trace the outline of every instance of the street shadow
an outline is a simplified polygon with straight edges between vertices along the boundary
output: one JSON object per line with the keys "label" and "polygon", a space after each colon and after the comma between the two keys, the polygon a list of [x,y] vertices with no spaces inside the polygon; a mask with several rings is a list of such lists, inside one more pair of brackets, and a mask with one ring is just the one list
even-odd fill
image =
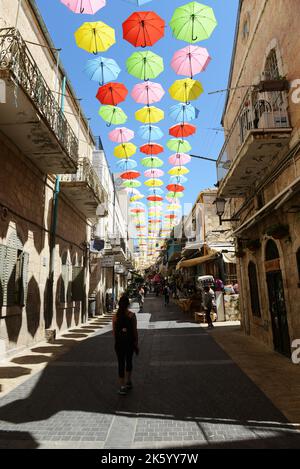
{"label": "street shadow", "polygon": [[34,337],[39,327],[40,323],[41,306],[41,302],[39,286],[35,278],[32,276],[28,283],[28,290],[26,304],[26,309],[27,329],[31,336]]}
{"label": "street shadow", "polygon": [[19,431],[0,431],[0,449],[38,449],[39,445],[29,432]]}
{"label": "street shadow", "polygon": [[31,374],[31,369],[23,367],[13,366],[0,366],[0,379],[12,379]]}
{"label": "street shadow", "polygon": [[25,356],[17,357],[11,360],[13,363],[22,364],[36,364],[45,363],[50,361],[50,357],[48,357],[44,355],[27,355],[29,356]]}

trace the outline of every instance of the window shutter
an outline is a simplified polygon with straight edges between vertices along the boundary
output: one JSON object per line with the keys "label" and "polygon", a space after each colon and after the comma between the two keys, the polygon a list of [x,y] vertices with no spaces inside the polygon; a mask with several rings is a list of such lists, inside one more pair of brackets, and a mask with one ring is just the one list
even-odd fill
{"label": "window shutter", "polygon": [[61,267],[61,276],[60,295],[60,301],[61,303],[65,303],[66,301],[67,283],[68,283],[67,279],[68,269],[67,265],[63,264]]}
{"label": "window shutter", "polygon": [[81,301],[83,300],[83,296],[84,276],[84,269],[81,267],[73,267],[72,278],[72,300],[75,301]]}
{"label": "window shutter", "polygon": [[22,255],[21,276],[22,287],[21,290],[20,305],[25,307],[27,299],[28,283],[28,274],[29,258],[29,254],[23,251]]}
{"label": "window shutter", "polygon": [[4,281],[3,304],[5,306],[13,306],[15,303],[15,297],[14,299],[15,291],[15,276],[16,268],[17,254],[17,250],[13,248],[9,247],[5,247],[4,268]]}
{"label": "window shutter", "polygon": [[0,308],[3,306],[4,302],[4,293],[5,289],[4,274],[5,268],[4,270],[5,264],[6,247],[4,245],[0,245]]}

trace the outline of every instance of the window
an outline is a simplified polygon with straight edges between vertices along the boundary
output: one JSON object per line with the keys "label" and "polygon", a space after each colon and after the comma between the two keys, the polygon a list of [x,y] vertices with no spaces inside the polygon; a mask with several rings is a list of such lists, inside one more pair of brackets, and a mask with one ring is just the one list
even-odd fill
{"label": "window", "polygon": [[13,305],[25,306],[26,301],[28,282],[28,272],[29,254],[20,249],[16,249],[10,246],[0,245],[0,306],[15,306]]}
{"label": "window", "polygon": [[270,52],[266,60],[264,74],[264,78],[267,80],[277,80],[280,76],[276,51],[276,49],[275,48],[270,51]]}
{"label": "window", "polygon": [[250,17],[249,13],[248,13],[245,18],[244,23],[243,21],[242,33],[242,37],[244,42],[246,42],[248,40],[250,32]]}
{"label": "window", "polygon": [[256,266],[254,262],[250,262],[248,266],[248,273],[250,289],[251,304],[252,312],[253,315],[260,318],[261,316],[259,293],[257,275],[257,271]]}
{"label": "window", "polygon": [[280,255],[276,244],[273,240],[269,240],[267,243],[266,248],[266,261],[270,261],[275,260],[280,258]]}
{"label": "window", "polygon": [[72,301],[83,301],[84,297],[84,269],[81,264],[83,264],[81,260],[77,261],[77,255],[73,261],[72,274]]}
{"label": "window", "polygon": [[297,263],[298,272],[299,280],[300,282],[300,248],[299,248],[296,255]]}
{"label": "window", "polygon": [[62,257],[61,275],[60,288],[60,302],[62,303],[66,303],[71,302],[72,270],[72,266],[68,258],[68,254],[64,253]]}

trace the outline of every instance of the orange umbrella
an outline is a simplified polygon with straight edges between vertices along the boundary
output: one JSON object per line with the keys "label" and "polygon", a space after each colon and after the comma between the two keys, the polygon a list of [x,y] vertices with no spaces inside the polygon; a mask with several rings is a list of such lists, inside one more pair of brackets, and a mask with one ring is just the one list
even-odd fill
{"label": "orange umbrella", "polygon": [[126,99],[128,91],[124,84],[120,83],[112,83],[110,82],[99,88],[96,98],[100,101],[101,104],[115,106]]}
{"label": "orange umbrella", "polygon": [[166,185],[166,189],[169,191],[174,192],[183,192],[185,189],[185,187],[181,185],[177,184],[171,184],[167,186]]}
{"label": "orange umbrella", "polygon": [[152,46],[159,40],[164,36],[165,22],[162,18],[152,11],[142,11],[140,12],[135,12],[129,16],[129,17],[123,24],[123,38],[129,42],[136,47],[143,47]]}
{"label": "orange umbrella", "polygon": [[181,138],[190,136],[196,133],[197,128],[193,125],[184,123],[182,123],[171,127],[169,130],[169,134],[177,138]]}
{"label": "orange umbrella", "polygon": [[161,145],[152,143],[148,143],[140,147],[140,151],[143,153],[150,155],[156,155],[161,153],[164,152],[164,147]]}
{"label": "orange umbrella", "polygon": [[130,180],[138,178],[141,174],[137,171],[129,171],[122,173],[120,176],[120,178],[128,180]]}

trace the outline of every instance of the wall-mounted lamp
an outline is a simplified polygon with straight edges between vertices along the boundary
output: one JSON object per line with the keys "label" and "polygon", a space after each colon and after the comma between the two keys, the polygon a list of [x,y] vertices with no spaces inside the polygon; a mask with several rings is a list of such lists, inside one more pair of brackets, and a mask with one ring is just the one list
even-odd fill
{"label": "wall-mounted lamp", "polygon": [[220,226],[222,226],[222,223],[226,222],[230,222],[237,221],[240,219],[237,217],[235,217],[231,219],[222,219],[222,215],[223,216],[225,211],[226,201],[224,198],[215,198],[217,199],[213,202],[216,206],[216,210],[218,217],[219,215]]}

